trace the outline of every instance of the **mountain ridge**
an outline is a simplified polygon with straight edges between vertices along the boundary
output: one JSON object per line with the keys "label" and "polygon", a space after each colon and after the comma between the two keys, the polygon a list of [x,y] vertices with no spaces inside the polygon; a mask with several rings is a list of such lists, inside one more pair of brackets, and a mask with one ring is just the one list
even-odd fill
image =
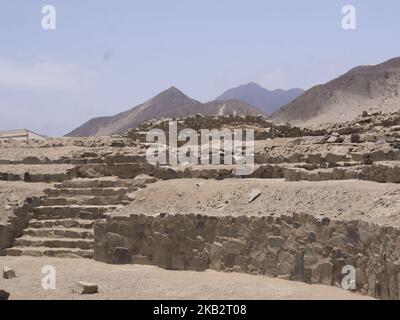
{"label": "mountain ridge", "polygon": [[342,75],[326,83],[315,86],[305,92],[297,98],[271,115],[270,119],[274,121],[284,123],[288,122],[294,125],[301,125],[306,126],[315,125],[332,122],[336,123],[353,119],[364,111],[371,112],[390,112],[397,111],[400,107],[400,58],[394,58],[385,62],[374,65],[362,65],[351,69]]}
{"label": "mountain ridge", "polygon": [[232,88],[225,91],[222,95],[218,96],[215,100],[218,101],[222,101],[229,100],[233,99],[245,102],[258,108],[268,115],[272,113],[296,98],[304,92],[304,89],[294,88],[286,90],[280,89],[270,90],[266,89],[254,82],[249,82],[249,83]]}
{"label": "mountain ridge", "polygon": [[207,103],[202,103],[189,97],[175,87],[172,87],[151,98],[145,102],[130,109],[112,116],[92,118],[64,136],[70,137],[99,136],[125,133],[128,129],[135,128],[145,121],[162,118],[183,117],[200,113],[204,115],[226,115],[236,113],[246,115],[254,115],[263,114],[263,112],[252,106],[240,101],[232,100],[220,102],[216,101],[212,101]]}

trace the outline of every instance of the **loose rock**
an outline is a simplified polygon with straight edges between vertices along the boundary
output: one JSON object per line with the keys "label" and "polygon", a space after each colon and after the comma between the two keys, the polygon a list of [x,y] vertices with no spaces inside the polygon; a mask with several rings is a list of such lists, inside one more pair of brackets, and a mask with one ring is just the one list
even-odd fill
{"label": "loose rock", "polygon": [[248,202],[251,203],[255,201],[261,194],[261,191],[256,189],[254,190],[252,190],[248,195]]}
{"label": "loose rock", "polygon": [[8,300],[10,295],[11,294],[3,290],[0,290],[0,301],[3,300]]}
{"label": "loose rock", "polygon": [[15,270],[12,269],[8,267],[4,267],[3,270],[3,278],[6,279],[11,279],[16,277],[16,275]]}
{"label": "loose rock", "polygon": [[84,294],[94,294],[98,293],[98,285],[93,283],[81,282],[76,282],[73,287],[72,291],[73,293]]}

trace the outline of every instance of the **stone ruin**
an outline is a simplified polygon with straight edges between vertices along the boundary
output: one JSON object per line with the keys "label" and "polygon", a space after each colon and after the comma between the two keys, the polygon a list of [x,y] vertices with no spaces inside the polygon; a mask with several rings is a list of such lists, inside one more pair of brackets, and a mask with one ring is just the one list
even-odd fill
{"label": "stone ruin", "polygon": [[[280,179],[288,183],[333,181],[339,187],[344,180],[361,181],[391,185],[400,183],[400,113],[384,114],[364,114],[354,121],[338,125],[327,125],[311,128],[297,128],[286,125],[276,125],[261,117],[207,117],[197,116],[178,120],[180,127],[194,129],[247,127],[256,129],[255,168],[249,177],[235,177],[234,168],[222,165],[171,167],[149,165],[146,160],[145,133],[152,128],[166,128],[169,119],[147,122],[121,136],[90,138],[65,138],[26,142],[1,142],[0,181],[47,184],[43,196],[31,196],[13,208],[13,212],[0,221],[0,251],[2,255],[16,256],[20,255],[87,258],[114,264],[129,263],[149,264],[172,270],[202,270],[211,269],[223,272],[238,272],[271,276],[314,284],[341,285],[343,265],[353,265],[356,271],[356,292],[384,299],[400,299],[400,230],[394,218],[383,224],[373,218],[356,217],[352,220],[319,216],[320,212],[292,212],[280,215],[258,213],[253,215],[210,215],[207,211],[197,215],[190,212],[136,212],[129,209],[135,202],[137,193],[151,185],[156,187],[162,181],[172,180],[178,183],[192,179],[227,181],[243,179],[260,183],[266,179]],[[389,218],[397,216],[394,211]]]}

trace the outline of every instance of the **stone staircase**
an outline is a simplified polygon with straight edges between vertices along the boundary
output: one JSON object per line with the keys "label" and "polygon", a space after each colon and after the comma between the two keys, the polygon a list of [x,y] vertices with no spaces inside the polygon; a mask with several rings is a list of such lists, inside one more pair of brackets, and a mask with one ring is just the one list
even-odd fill
{"label": "stone staircase", "polygon": [[94,245],[93,226],[95,220],[105,218],[105,214],[127,205],[130,201],[129,193],[136,191],[138,185],[129,180],[122,180],[115,177],[80,179],[69,180],[56,184],[52,188],[45,190],[47,197],[42,198],[40,206],[32,209],[29,225],[23,232],[22,237],[15,239],[14,246],[5,252],[11,256],[19,256],[23,255],[36,256],[69,257],[75,257],[92,258]]}

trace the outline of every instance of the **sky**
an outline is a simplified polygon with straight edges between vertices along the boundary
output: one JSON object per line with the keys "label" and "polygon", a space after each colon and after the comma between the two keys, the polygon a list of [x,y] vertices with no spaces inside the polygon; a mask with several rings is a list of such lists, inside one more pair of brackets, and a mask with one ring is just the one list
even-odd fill
{"label": "sky", "polygon": [[[255,82],[268,89],[299,87],[305,89],[330,80],[359,65],[376,64],[400,55],[400,43],[398,39],[400,32],[400,2],[396,0],[218,0],[45,0],[0,0],[0,131],[25,128],[47,135],[60,137],[93,117],[111,115],[130,109],[171,86],[175,86],[192,98],[205,102],[214,99],[228,89],[249,82]],[[56,30],[42,29],[42,8],[51,4],[56,10]],[[343,5],[353,5],[356,10],[356,30],[342,29]]]}

